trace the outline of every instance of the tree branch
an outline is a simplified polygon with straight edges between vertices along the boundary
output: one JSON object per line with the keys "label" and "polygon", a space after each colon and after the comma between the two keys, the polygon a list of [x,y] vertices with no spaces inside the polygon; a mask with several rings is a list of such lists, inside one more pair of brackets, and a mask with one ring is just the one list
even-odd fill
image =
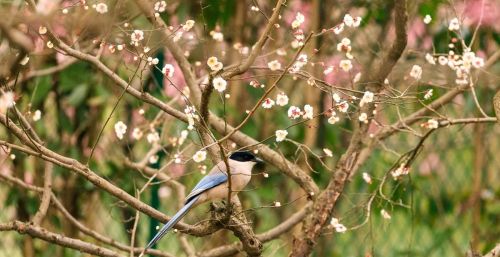
{"label": "tree branch", "polygon": [[135,0],[136,4],[142,12],[154,26],[161,29],[159,34],[162,40],[170,51],[177,62],[184,76],[186,82],[194,99],[196,104],[199,105],[201,97],[201,92],[197,82],[196,81],[196,77],[193,72],[192,67],[185,56],[183,51],[173,40],[172,34],[168,31],[167,24],[160,18],[155,17],[153,7],[149,1],[141,0]]}
{"label": "tree branch", "polygon": [[228,67],[222,74],[222,78],[229,79],[237,75],[242,74],[247,71],[254,62],[261,52],[263,47],[269,36],[272,28],[277,24],[278,19],[280,15],[280,11],[285,1],[283,0],[278,0],[275,7],[273,9],[273,13],[266,26],[258,41],[254,44],[250,53],[247,59],[246,59],[241,63],[233,67]]}
{"label": "tree branch", "polygon": [[44,185],[41,203],[39,208],[32,220],[32,222],[36,225],[40,225],[41,222],[46,215],[50,202],[52,191],[52,178],[53,164],[49,162],[45,162],[44,181]]}
{"label": "tree branch", "polygon": [[16,231],[21,234],[27,234],[33,237],[41,239],[45,241],[59,245],[77,250],[83,252],[98,256],[107,257],[119,257],[123,256],[115,252],[105,248],[101,247],[76,239],[75,239],[51,232],[45,229],[35,225],[18,221],[14,221],[6,224],[0,224],[0,231]]}
{"label": "tree branch", "polygon": [[[349,176],[356,164],[368,127],[368,123],[356,122],[353,134],[346,152],[342,155],[336,165],[334,174],[325,190],[316,198],[312,208],[312,212],[305,218],[300,236],[295,236],[291,254],[292,257],[301,257],[310,255],[323,228],[329,220],[336,203],[343,190]],[[367,72],[363,79],[364,83],[368,90],[377,93],[382,89],[383,82],[391,71],[405,49],[407,40],[406,27],[407,19],[406,0],[395,0],[394,15],[394,21],[396,34],[396,38],[391,48],[379,64],[374,73]],[[374,103],[365,105],[358,110],[358,115],[363,112],[370,113],[374,110]]]}

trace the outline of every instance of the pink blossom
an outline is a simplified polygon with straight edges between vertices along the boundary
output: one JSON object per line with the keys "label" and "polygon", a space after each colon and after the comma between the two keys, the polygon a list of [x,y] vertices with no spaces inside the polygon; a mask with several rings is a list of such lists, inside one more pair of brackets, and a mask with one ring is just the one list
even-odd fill
{"label": "pink blossom", "polygon": [[[467,0],[464,2],[457,2],[457,9],[462,10],[465,17],[464,21],[464,25],[469,26],[476,26],[481,20],[481,25],[485,27],[491,27],[498,32],[500,29],[500,5],[498,4],[498,0]],[[482,19],[480,18],[482,13]],[[482,2],[484,4],[482,7]]]}

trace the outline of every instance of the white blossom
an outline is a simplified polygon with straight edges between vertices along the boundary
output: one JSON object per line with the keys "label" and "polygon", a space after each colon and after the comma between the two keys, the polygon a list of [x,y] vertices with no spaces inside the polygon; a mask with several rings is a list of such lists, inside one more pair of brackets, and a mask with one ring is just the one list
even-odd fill
{"label": "white blossom", "polygon": [[104,3],[99,3],[95,5],[95,8],[96,12],[101,13],[99,14],[104,14],[108,12],[108,6]]}
{"label": "white blossom", "polygon": [[157,65],[159,63],[159,59],[157,58],[148,57],[147,59],[148,65]]}
{"label": "white blossom", "polygon": [[349,38],[343,38],[340,43],[337,44],[337,50],[343,52],[349,52],[351,49],[351,45],[350,47],[351,41]]}
{"label": "white blossom", "polygon": [[381,212],[382,217],[385,219],[391,219],[391,215],[384,209],[382,209]]}
{"label": "white blossom", "polygon": [[334,228],[336,232],[340,233],[344,233],[347,229],[343,224],[339,223],[339,220],[336,218],[332,218],[331,222],[330,223]]}
{"label": "white blossom", "polygon": [[350,60],[344,59],[345,60],[341,60],[339,64],[340,68],[346,72],[352,69],[352,64]]}
{"label": "white blossom", "polygon": [[429,15],[425,15],[424,20],[423,18],[423,22],[426,24],[428,24],[432,21],[432,17]]}
{"label": "white blossom", "polygon": [[423,127],[425,127],[429,129],[437,129],[439,126],[439,122],[434,119],[430,119],[425,123],[427,124]]}
{"label": "white blossom", "polygon": [[323,151],[324,152],[326,156],[331,157],[333,157],[333,153],[330,149],[326,148],[324,148]]}
{"label": "white blossom", "polygon": [[182,162],[181,156],[179,154],[175,154],[174,157],[174,163],[179,164]]}
{"label": "white blossom", "polygon": [[460,25],[458,20],[457,18],[453,18],[450,22],[448,28],[451,31],[455,30],[459,30],[460,29]]}
{"label": "white blossom", "polygon": [[42,114],[40,110],[36,110],[33,115],[32,120],[36,122],[37,121],[41,119],[41,114]]}
{"label": "white blossom", "polygon": [[364,181],[368,184],[372,184],[372,180],[369,174],[365,172],[363,172],[362,177]]}
{"label": "white blossom", "polygon": [[299,71],[303,66],[307,64],[308,60],[308,58],[306,54],[302,54],[300,55],[299,55],[296,61],[292,66],[290,69],[290,73],[295,73]]}
{"label": "white blossom", "polygon": [[409,172],[409,168],[404,166],[406,165],[403,162],[398,168],[392,171],[391,170],[391,174],[395,180],[399,178],[400,176],[407,175]]}
{"label": "white blossom", "polygon": [[159,134],[155,131],[151,131],[153,132],[148,133],[146,137],[147,141],[151,144],[155,144],[159,142],[160,138]]}
{"label": "white blossom", "polygon": [[207,59],[207,64],[210,68],[215,65],[218,61],[218,58],[214,56],[212,56]]}
{"label": "white blossom", "polygon": [[272,107],[273,105],[274,107],[275,101],[270,98],[267,98],[263,101],[262,106],[264,109],[268,109]]}
{"label": "white blossom", "polygon": [[338,25],[333,28],[333,32],[338,35],[339,34],[344,30],[344,23],[342,23]]}
{"label": "white blossom", "polygon": [[427,100],[431,98],[433,94],[433,89],[429,89],[425,94],[424,97],[425,100]]}
{"label": "white blossom", "polygon": [[352,26],[355,27],[359,27],[361,23],[362,19],[362,18],[358,16],[359,17],[354,18],[353,21]]}
{"label": "white blossom", "polygon": [[438,59],[438,63],[441,65],[446,65],[448,63],[448,59],[444,56],[439,56]]}
{"label": "white blossom", "polygon": [[131,35],[131,40],[133,44],[134,42],[134,45],[138,45],[138,42],[143,40],[144,38],[144,32],[141,30],[134,30]]}
{"label": "white blossom", "polygon": [[154,10],[159,13],[161,13],[165,11],[166,9],[167,4],[166,1],[157,1],[154,5]]}
{"label": "white blossom", "polygon": [[374,93],[373,93],[369,91],[365,91],[363,96],[361,100],[359,105],[360,107],[364,106],[364,104],[373,102],[374,97]]}
{"label": "white blossom", "polygon": [[276,136],[276,142],[280,142],[284,140],[288,134],[289,133],[285,130],[276,130],[275,134]]}
{"label": "white blossom", "polygon": [[16,105],[15,99],[14,92],[10,91],[8,91],[4,93],[0,97],[0,112],[4,112],[9,108],[15,107],[13,106]]}
{"label": "white blossom", "polygon": [[140,140],[138,139],[142,138],[143,134],[142,130],[138,128],[134,128],[132,132],[132,138],[136,140]]}
{"label": "white blossom", "polygon": [[276,104],[279,106],[284,106],[288,104],[289,100],[288,96],[283,92],[280,92],[277,96],[276,100]]}
{"label": "white blossom", "polygon": [[153,155],[149,157],[148,161],[150,164],[154,164],[158,162],[159,158],[159,156],[157,155]]}
{"label": "white blossom", "polygon": [[180,137],[178,139],[178,144],[181,145],[184,143],[188,136],[189,132],[186,130],[182,130],[180,134]]}
{"label": "white blossom", "polygon": [[126,132],[127,131],[127,127],[126,124],[121,121],[118,121],[114,126],[116,136],[121,140]]}
{"label": "white blossom", "polygon": [[359,72],[357,73],[356,74],[353,79],[353,83],[356,83],[360,81],[362,73],[361,75],[361,72]]}
{"label": "white blossom", "polygon": [[337,103],[341,101],[341,98],[337,93],[333,93],[332,97],[335,102]]}
{"label": "white blossom", "polygon": [[194,20],[187,20],[185,24],[183,26],[183,30],[187,31],[192,30],[190,29],[194,26],[195,22]]}
{"label": "white blossom", "polygon": [[218,92],[222,92],[226,90],[227,86],[227,81],[222,78],[223,77],[218,76],[214,78],[212,82],[214,87]]}
{"label": "white blossom", "polygon": [[472,63],[472,65],[476,68],[480,68],[484,66],[484,59],[480,57],[475,57]]}
{"label": "white blossom", "polygon": [[337,108],[340,112],[345,113],[346,113],[349,107],[349,104],[345,101],[340,102],[338,105],[337,103]]}
{"label": "white blossom", "polygon": [[206,175],[207,170],[207,166],[205,165],[200,165],[198,166],[200,170],[200,173],[204,175],[205,173]]}
{"label": "white blossom", "polygon": [[292,119],[296,119],[300,117],[302,114],[302,113],[300,108],[295,106],[291,106],[288,110],[288,117]]}
{"label": "white blossom", "polygon": [[363,113],[360,114],[358,118],[359,118],[359,121],[367,123],[367,118],[368,118],[367,114],[363,112]]}
{"label": "white blossom", "polygon": [[223,64],[222,63],[218,61],[217,57],[211,56],[213,57],[208,58],[207,63],[207,64],[213,72],[214,71],[218,71],[222,69],[223,68]]}
{"label": "white blossom", "polygon": [[206,151],[202,150],[198,151],[193,155],[193,160],[198,163],[204,161],[206,159],[207,153]]}
{"label": "white blossom", "polygon": [[303,118],[306,119],[313,119],[314,114],[313,111],[313,107],[311,105],[307,104],[304,107],[304,111]]}
{"label": "white blossom", "polygon": [[329,124],[333,124],[337,123],[340,119],[337,115],[336,117],[336,113],[334,111],[332,114],[327,121],[328,121]]}
{"label": "white blossom", "polygon": [[334,67],[330,65],[330,66],[327,67],[323,72],[324,75],[327,75],[331,73],[332,71],[333,73]]}
{"label": "white blossom", "polygon": [[304,15],[299,12],[297,12],[296,17],[294,20],[291,25],[293,29],[295,29],[299,27],[305,20],[305,19]]}
{"label": "white blossom", "polygon": [[220,32],[215,31],[211,31],[210,34],[215,41],[222,42],[223,40],[223,34]]}
{"label": "white blossom", "polygon": [[38,31],[40,35],[43,35],[47,33],[47,27],[43,26],[40,26]]}
{"label": "white blossom", "polygon": [[167,76],[171,78],[173,77],[174,73],[174,66],[171,64],[165,64],[163,68],[162,69],[162,73]]}
{"label": "white blossom", "polygon": [[345,14],[344,19],[343,17],[343,22],[346,26],[350,27],[353,26],[354,21],[353,17],[349,14]]}
{"label": "white blossom", "polygon": [[410,76],[417,80],[420,80],[422,75],[422,68],[418,65],[413,65],[413,66],[410,72]]}
{"label": "white blossom", "polygon": [[281,64],[278,60],[274,60],[270,62],[269,61],[268,66],[271,71],[275,71],[281,69]]}
{"label": "white blossom", "polygon": [[27,54],[20,62],[20,65],[24,66],[29,62],[30,58]]}
{"label": "white blossom", "polygon": [[427,61],[429,63],[433,65],[435,65],[436,64],[435,59],[431,54],[427,53],[425,56],[425,58]]}

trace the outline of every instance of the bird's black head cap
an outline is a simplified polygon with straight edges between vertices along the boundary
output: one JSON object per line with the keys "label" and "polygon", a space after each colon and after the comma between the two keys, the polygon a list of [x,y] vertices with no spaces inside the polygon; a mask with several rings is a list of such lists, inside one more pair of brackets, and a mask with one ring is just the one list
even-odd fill
{"label": "bird's black head cap", "polygon": [[247,162],[249,161],[258,162],[258,158],[255,155],[248,151],[239,151],[232,153],[229,157],[230,159],[241,162]]}

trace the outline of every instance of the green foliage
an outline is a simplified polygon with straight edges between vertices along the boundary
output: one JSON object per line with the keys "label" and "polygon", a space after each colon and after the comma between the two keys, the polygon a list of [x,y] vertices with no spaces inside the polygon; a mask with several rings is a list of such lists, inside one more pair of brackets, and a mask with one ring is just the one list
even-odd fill
{"label": "green foliage", "polygon": [[235,12],[235,5],[237,0],[206,0],[202,1],[204,18],[209,30],[213,30],[217,24],[223,25],[227,25],[227,24]]}

